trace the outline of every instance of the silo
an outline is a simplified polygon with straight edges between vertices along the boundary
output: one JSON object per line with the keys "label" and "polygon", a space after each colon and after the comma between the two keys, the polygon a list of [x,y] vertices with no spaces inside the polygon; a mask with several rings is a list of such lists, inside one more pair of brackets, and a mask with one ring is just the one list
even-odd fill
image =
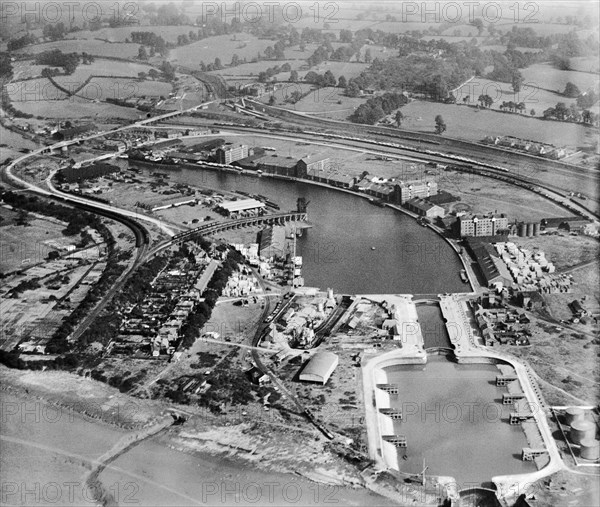
{"label": "silo", "polygon": [[593,438],[587,438],[582,440],[580,446],[580,457],[584,459],[594,461],[600,459],[600,441],[596,440]]}
{"label": "silo", "polygon": [[584,410],[578,407],[568,407],[565,412],[565,423],[570,426],[576,421],[584,420]]}
{"label": "silo", "polygon": [[533,226],[533,234],[534,236],[538,236],[540,231],[540,223],[534,223]]}
{"label": "silo", "polygon": [[533,223],[527,223],[526,226],[526,236],[529,237],[533,235]]}
{"label": "silo", "polygon": [[570,437],[572,443],[579,444],[584,440],[588,438],[595,439],[595,426],[592,422],[585,420],[579,420],[573,422],[571,426]]}
{"label": "silo", "polygon": [[520,237],[524,237],[526,234],[526,227],[525,223],[522,222],[518,224],[518,229],[517,229],[519,238]]}

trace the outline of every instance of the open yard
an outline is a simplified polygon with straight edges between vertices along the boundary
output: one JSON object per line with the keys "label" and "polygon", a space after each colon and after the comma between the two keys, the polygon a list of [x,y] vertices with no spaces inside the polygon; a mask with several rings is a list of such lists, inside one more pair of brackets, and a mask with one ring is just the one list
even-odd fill
{"label": "open yard", "polygon": [[560,123],[528,117],[524,115],[505,113],[488,110],[479,110],[464,106],[421,101],[414,101],[401,108],[404,115],[403,127],[417,131],[433,133],[435,129],[435,116],[441,113],[447,125],[446,136],[474,141],[480,141],[487,135],[507,135],[567,147],[576,147],[590,144],[594,141],[593,136],[588,136],[588,129],[582,125],[570,123]]}
{"label": "open yard", "polygon": [[137,57],[138,53],[139,44],[127,43],[111,43],[95,40],[62,40],[58,41],[27,46],[17,51],[20,54],[37,54],[46,51],[57,49],[65,53],[70,53],[74,52],[79,53],[85,52],[92,55],[102,57],[130,58]]}
{"label": "open yard", "polygon": [[517,237],[511,240],[518,245],[533,251],[537,247],[546,254],[546,258],[554,264],[558,270],[559,269],[572,266],[576,264],[600,258],[600,243],[597,239],[582,235],[572,236],[565,232],[562,232],[556,235],[543,235],[535,237]]}

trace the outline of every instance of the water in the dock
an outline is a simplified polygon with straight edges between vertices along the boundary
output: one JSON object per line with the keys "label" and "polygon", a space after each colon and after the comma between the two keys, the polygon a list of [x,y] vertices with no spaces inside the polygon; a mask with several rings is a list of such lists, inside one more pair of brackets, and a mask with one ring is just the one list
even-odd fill
{"label": "water in the dock", "polygon": [[313,227],[304,231],[297,244],[298,252],[303,258],[303,275],[307,286],[332,287],[336,292],[351,293],[399,293],[430,294],[465,291],[465,286],[459,275],[461,264],[451,247],[431,230],[421,227],[412,219],[394,210],[375,206],[362,198],[337,191],[308,184],[206,170],[184,169],[170,172],[170,181],[231,191],[240,190],[253,194],[260,194],[280,205],[282,211],[295,210],[298,197],[304,197],[309,201],[308,214]]}

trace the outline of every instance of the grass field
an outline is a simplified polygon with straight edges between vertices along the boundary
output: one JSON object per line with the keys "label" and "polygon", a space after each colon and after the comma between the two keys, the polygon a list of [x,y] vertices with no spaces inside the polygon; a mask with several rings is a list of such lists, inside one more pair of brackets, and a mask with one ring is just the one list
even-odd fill
{"label": "grass field", "polygon": [[148,73],[153,67],[149,65],[116,61],[103,59],[96,59],[91,65],[79,65],[73,74],[65,76],[57,76],[53,78],[60,86],[64,83],[69,84],[82,84],[91,76],[107,76],[130,77],[137,78],[139,72],[143,72]]}
{"label": "grass field", "polygon": [[526,105],[526,113],[529,114],[530,110],[534,109],[537,116],[541,117],[544,110],[550,107],[554,107],[558,101],[566,101],[564,96],[542,89],[535,87],[529,82],[524,83],[519,93],[514,92],[510,83],[498,82],[477,77],[465,84],[456,91],[455,95],[457,99],[457,103],[462,104],[465,97],[469,96],[468,104],[473,105],[478,104],[477,99],[481,94],[487,94],[495,101],[491,109],[497,109],[502,102],[512,101],[517,103],[522,102]]}
{"label": "grass field", "polygon": [[0,125],[0,164],[9,158],[15,158],[23,154],[18,150],[25,148],[28,149],[36,149],[36,144],[7,129],[2,125]]}
{"label": "grass field", "polygon": [[213,63],[216,57],[221,59],[223,65],[230,63],[233,54],[237,54],[241,58],[246,58],[250,60],[258,55],[259,51],[262,55],[266,47],[274,45],[273,41],[267,40],[261,40],[249,34],[236,34],[236,40],[230,35],[225,35],[213,37],[171,50],[168,59],[172,63],[176,63],[194,69],[199,69],[201,60],[207,63]]}
{"label": "grass field", "polygon": [[573,71],[587,72],[591,72],[596,74],[600,73],[600,64],[597,58],[593,57],[580,57],[576,58],[570,58],[570,65]]}
{"label": "grass field", "polygon": [[53,83],[47,78],[40,78],[30,80],[10,83],[6,87],[7,92],[12,102],[18,101],[39,102],[61,100],[67,98],[67,94],[55,87]]}
{"label": "grass field", "polygon": [[13,102],[13,106],[18,110],[23,112],[44,118],[69,119],[81,119],[85,118],[93,120],[100,119],[126,119],[131,120],[140,118],[142,113],[133,108],[124,107],[105,103],[96,103],[80,98],[69,98],[71,99],[40,102],[31,101],[21,102]]}
{"label": "grass field", "polygon": [[138,81],[137,79],[119,78],[92,78],[88,84],[76,95],[92,100],[121,99],[125,99],[133,97],[152,96],[152,97],[167,96],[171,92],[172,88],[171,84],[165,82],[153,81]]}
{"label": "grass field", "polygon": [[364,102],[364,98],[351,98],[344,95],[344,89],[328,87],[326,88],[316,89],[294,105],[286,105],[287,108],[302,112],[309,112],[313,114],[329,118],[342,119],[346,117],[352,113],[356,107]]}
{"label": "grass field", "polygon": [[549,143],[559,146],[574,147],[585,145],[593,142],[593,136],[589,137],[591,130],[581,125],[570,123],[559,123],[532,118],[522,115],[503,113],[497,111],[481,110],[463,106],[419,101],[414,101],[401,108],[404,115],[403,127],[416,131],[434,133],[436,115],[441,114],[447,125],[446,136],[476,141],[482,140],[486,135],[509,135],[525,139]]}
{"label": "grass field", "polygon": [[555,235],[545,235],[534,237],[516,237],[513,242],[530,250],[534,250],[537,247],[546,254],[546,258],[554,264],[558,269],[572,266],[576,264],[600,258],[600,244],[597,239],[586,236],[572,236],[565,232]]}
{"label": "grass field", "polygon": [[160,36],[167,42],[176,42],[179,35],[188,35],[190,31],[197,32],[198,26],[168,26],[150,25],[142,26],[134,26],[111,28],[107,27],[94,31],[84,30],[73,33],[69,38],[80,39],[86,39],[90,40],[97,39],[106,40],[112,42],[124,42],[127,38],[131,40],[131,32],[141,32],[146,31],[153,32]]}
{"label": "grass field", "polygon": [[[526,82],[544,88],[551,90],[555,90],[562,94],[568,81],[578,86],[582,92],[591,87],[593,87],[598,92],[600,76],[584,72],[559,70],[548,64],[535,64],[527,68],[520,70]],[[575,99],[566,99],[570,101]]]}
{"label": "grass field", "polygon": [[69,53],[73,52],[80,53],[85,52],[95,56],[106,57],[129,58],[137,57],[139,44],[127,43],[108,43],[96,40],[64,40],[28,46],[17,51],[18,54],[36,54],[47,51],[58,49],[65,53]]}

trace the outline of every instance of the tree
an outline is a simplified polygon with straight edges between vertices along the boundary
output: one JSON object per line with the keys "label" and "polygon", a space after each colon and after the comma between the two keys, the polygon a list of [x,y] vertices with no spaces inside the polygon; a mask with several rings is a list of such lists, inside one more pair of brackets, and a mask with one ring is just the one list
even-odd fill
{"label": "tree", "polygon": [[398,110],[395,116],[395,120],[397,127],[400,127],[403,119],[404,119],[404,117],[403,113],[399,110]]}
{"label": "tree", "polygon": [[447,130],[447,127],[445,122],[442,116],[438,114],[435,118],[435,125],[436,123],[435,129],[436,133],[441,135],[441,134]]}
{"label": "tree", "polygon": [[558,103],[557,103],[554,109],[556,118],[560,120],[564,120],[566,117],[569,111],[565,104],[566,103],[560,102]]}
{"label": "tree", "polygon": [[218,57],[216,57],[214,62],[214,66],[215,70],[219,70],[223,69],[223,66],[220,58]]}
{"label": "tree", "polygon": [[160,75],[158,71],[154,69],[150,69],[148,73],[148,75],[152,80],[156,80],[159,76]]}
{"label": "tree", "polygon": [[530,114],[532,117],[536,115],[536,113],[535,109],[532,108],[530,111]]}
{"label": "tree", "polygon": [[478,30],[478,34],[480,37],[484,29],[484,26],[483,21],[479,18],[475,18],[471,24]]}
{"label": "tree", "polygon": [[144,72],[139,72],[138,75],[138,79],[142,81],[146,79],[147,78],[147,74]]}
{"label": "tree", "polygon": [[145,46],[140,46],[138,52],[138,59],[142,60],[146,60],[148,59],[148,55]]}
{"label": "tree", "polygon": [[565,90],[563,91],[563,95],[570,98],[574,98],[578,97],[581,93],[578,87],[573,83],[572,82],[568,82],[565,87]]}
{"label": "tree", "polygon": [[347,86],[347,81],[345,77],[343,75],[339,77],[337,86],[340,88],[346,88]]}
{"label": "tree", "polygon": [[330,70],[327,70],[324,75],[324,80],[323,82],[325,87],[332,87],[336,86],[336,80],[333,74]]}
{"label": "tree", "polygon": [[371,63],[372,59],[371,51],[370,48],[367,48],[365,52],[365,54],[364,59],[365,63]]}
{"label": "tree", "polygon": [[290,74],[290,81],[293,82],[297,82],[299,78],[297,70],[292,70]]}
{"label": "tree", "polygon": [[240,64],[240,60],[238,55],[234,53],[232,56],[231,62],[231,66],[234,67],[239,65]]}
{"label": "tree", "polygon": [[360,88],[357,83],[353,80],[351,80],[346,88],[346,95],[349,97],[358,97],[360,94]]}
{"label": "tree", "polygon": [[275,96],[273,95],[271,95],[269,99],[269,105],[271,106],[275,105],[276,101]]}
{"label": "tree", "polygon": [[524,79],[520,72],[517,70],[513,72],[511,80],[513,91],[516,93],[520,92]]}

